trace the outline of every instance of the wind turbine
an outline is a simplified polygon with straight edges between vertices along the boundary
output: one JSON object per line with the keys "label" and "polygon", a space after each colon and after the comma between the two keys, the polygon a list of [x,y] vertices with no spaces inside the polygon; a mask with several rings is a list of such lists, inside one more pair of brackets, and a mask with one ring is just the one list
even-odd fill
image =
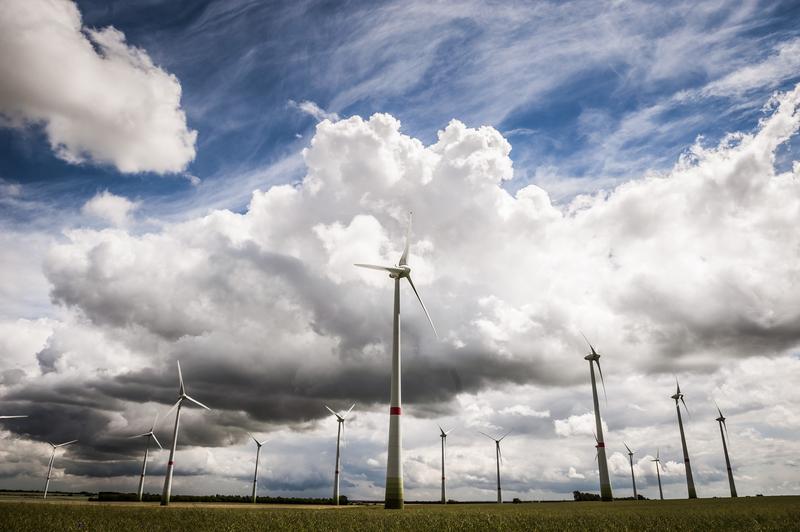
{"label": "wind turbine", "polygon": [[175,409],[177,408],[171,448],[166,472],[163,492],[161,501],[161,505],[165,506],[169,504],[171,493],[171,488],[174,466],[174,455],[176,450],[181,408],[184,400],[190,401],[207,410],[211,410],[207,406],[187,395],[182,377],[181,367],[179,362],[177,362],[179,381],[179,399],[170,409],[165,416],[166,417]]}
{"label": "wind turbine", "polygon": [[57,449],[69,445],[78,441],[79,440],[74,440],[58,444],[48,443],[52,448],[52,453],[49,461],[45,487],[44,488],[43,498],[46,499],[48,491],[55,455]]}
{"label": "wind turbine", "polygon": [[591,352],[583,358],[589,362],[596,427],[596,442],[598,464],[600,481],[601,497],[602,501],[613,501],[613,496],[609,476],[601,421],[594,369],[594,364],[598,365],[597,366],[606,399],[607,400],[602,372],[599,362],[600,356],[586,337],[582,334],[584,338],[589,346]]}
{"label": "wind turbine", "polygon": [[339,492],[340,470],[340,443],[344,430],[344,425],[347,415],[351,412],[355,405],[355,402],[344,414],[340,414],[334,411],[326,405],[322,405],[336,417],[338,423],[337,434],[336,456],[333,498],[333,505],[339,505]]}
{"label": "wind turbine", "polygon": [[632,483],[633,486],[634,500],[638,500],[638,496],[636,486],[633,464],[632,458],[635,453],[629,448],[625,442],[623,442],[628,452],[631,471]]}
{"label": "wind turbine", "polygon": [[659,468],[663,469],[663,464],[661,464],[659,456],[659,451],[657,448],[657,454],[656,458],[651,461],[656,463],[656,469],[659,488],[660,498],[662,500],[664,500]]}
{"label": "wind turbine", "polygon": [[404,505],[401,430],[400,418],[401,414],[401,382],[400,378],[401,370],[400,333],[400,280],[406,278],[419,301],[434,332],[438,336],[430,316],[410,276],[411,269],[407,264],[412,212],[409,217],[404,249],[397,266],[387,266],[364,264],[355,264],[355,266],[388,272],[390,278],[394,280],[393,333],[392,367],[390,405],[390,415],[385,500],[385,509],[402,509]]}
{"label": "wind turbine", "polygon": [[445,467],[445,459],[446,437],[453,429],[445,431],[439,426],[440,431],[441,445],[442,466],[441,489],[441,503],[446,505],[446,490]]}
{"label": "wind turbine", "polygon": [[[727,436],[727,431],[726,420],[715,401],[719,415],[719,417],[715,420],[718,422],[722,439],[724,453],[731,494],[732,499],[737,497],[737,495],[733,475],[726,442]],[[723,426],[725,430],[723,434]]]}
{"label": "wind turbine", "polygon": [[130,437],[130,439],[142,437],[147,437],[144,456],[138,489],[138,501],[142,502],[143,494],[143,487],[146,473],[146,469],[149,451],[149,446],[151,438],[156,442],[160,449],[164,449],[163,448],[154,433],[154,431],[158,417],[157,413],[150,431]]}
{"label": "wind turbine", "polygon": [[512,431],[510,431],[498,439],[481,432],[479,433],[494,441],[496,446],[496,455],[497,477],[497,503],[500,504],[502,503],[502,497],[500,477],[500,464],[502,460],[502,456],[500,448],[500,442]]}
{"label": "wind turbine", "polygon": [[685,466],[689,499],[697,498],[692,473],[685,436],[679,402],[683,403],[685,410],[689,413],[685,403],[684,396],[681,392],[677,378],[676,379],[676,393],[670,397],[675,400],[683,453]]}
{"label": "wind turbine", "polygon": [[257,484],[258,472],[259,460],[261,448],[268,440],[261,441],[257,440],[252,434],[248,433],[257,445],[257,452],[256,456],[254,476],[253,481],[252,498],[252,502],[255,504],[257,501]]}

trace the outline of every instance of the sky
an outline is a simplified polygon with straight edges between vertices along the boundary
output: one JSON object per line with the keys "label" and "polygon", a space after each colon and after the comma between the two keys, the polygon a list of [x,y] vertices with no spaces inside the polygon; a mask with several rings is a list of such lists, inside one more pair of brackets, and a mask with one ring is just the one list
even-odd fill
{"label": "sky", "polygon": [[[726,496],[728,488],[715,401],[728,419],[729,447],[739,495],[800,494],[800,390],[800,260],[800,33],[797,2],[568,2],[337,2],[8,0],[0,15],[0,415],[29,414],[30,418],[0,423],[0,489],[41,489],[52,442],[80,440],[57,455],[51,489],[135,491],[145,441],[128,437],[148,431],[156,414],[158,440],[169,446],[172,418],[162,419],[177,398],[179,360],[189,393],[212,409],[186,408],[181,419],[173,494],[249,494],[256,450],[248,432],[268,441],[261,453],[259,495],[326,497],[332,490],[337,422],[322,405],[342,410],[356,404],[346,426],[341,493],[355,499],[382,499],[385,474],[390,366],[392,283],[378,272],[353,268],[355,262],[397,263],[410,211],[414,211],[409,264],[440,338],[435,337],[409,287],[402,288],[403,434],[406,500],[439,498],[440,426],[448,430],[448,497],[460,500],[495,499],[494,444],[480,433],[503,434],[503,496],[532,500],[570,498],[574,490],[599,492],[585,333],[600,354],[608,399],[600,402],[614,495],[632,496],[625,441],[632,449],[639,493],[658,496],[653,456],[660,454],[665,497],[687,496],[673,394],[677,377],[685,395],[687,440],[699,497]],[[168,452],[152,449],[145,491],[160,493]]]}

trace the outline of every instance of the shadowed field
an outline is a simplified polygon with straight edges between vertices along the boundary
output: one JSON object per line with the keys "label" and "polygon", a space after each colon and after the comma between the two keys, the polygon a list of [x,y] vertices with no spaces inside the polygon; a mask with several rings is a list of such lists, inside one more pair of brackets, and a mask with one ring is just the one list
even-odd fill
{"label": "shadowed field", "polygon": [[800,497],[760,497],[756,498],[653,501],[620,501],[613,503],[581,502],[506,504],[499,506],[491,504],[431,505],[410,505],[402,512],[386,511],[377,506],[325,508],[200,504],[185,503],[163,508],[156,503],[69,503],[59,501],[37,502],[0,502],[0,530],[17,532],[58,530],[105,531],[185,531],[225,530],[229,531],[278,530],[351,530],[356,531],[379,530],[416,531],[483,530],[797,530],[800,522]]}

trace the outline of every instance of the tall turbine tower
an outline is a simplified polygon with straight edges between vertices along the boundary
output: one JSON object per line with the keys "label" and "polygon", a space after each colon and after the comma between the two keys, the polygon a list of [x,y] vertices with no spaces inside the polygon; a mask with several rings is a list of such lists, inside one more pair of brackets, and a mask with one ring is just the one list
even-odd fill
{"label": "tall turbine tower", "polygon": [[656,463],[656,468],[659,490],[661,500],[664,500],[662,487],[659,468],[663,468],[663,464],[661,464],[659,456],[659,451],[657,448],[657,454],[656,458],[651,461]]}
{"label": "tall turbine tower", "polygon": [[150,431],[130,437],[131,438],[147,437],[144,455],[138,488],[138,501],[142,502],[143,494],[143,487],[146,473],[146,469],[149,451],[149,446],[151,438],[156,442],[160,449],[164,449],[163,448],[154,433],[154,431],[158,416],[154,418],[153,424]]}
{"label": "tall turbine tower", "polygon": [[55,455],[57,449],[69,445],[78,441],[79,440],[73,440],[63,443],[59,444],[55,444],[48,442],[52,449],[52,453],[49,461],[45,487],[44,486],[43,498],[46,499],[50,482],[52,469],[53,468]]}
{"label": "tall turbine tower", "polygon": [[685,403],[684,396],[680,390],[679,384],[676,377],[676,385],[677,389],[675,394],[670,397],[675,400],[675,401],[678,420],[685,466],[689,499],[697,498],[692,473],[685,436],[679,402],[683,403],[684,407],[688,414],[688,409]]}
{"label": "tall turbine tower", "polygon": [[257,451],[255,463],[255,468],[253,481],[252,496],[252,502],[255,504],[257,501],[257,488],[258,470],[261,447],[267,442],[267,440],[261,441],[257,440],[252,434],[248,433],[257,445]]}
{"label": "tall turbine tower", "polygon": [[411,213],[409,213],[409,220],[404,249],[397,266],[385,266],[365,264],[355,264],[355,266],[388,272],[390,278],[394,280],[393,335],[392,368],[390,404],[390,418],[387,465],[385,500],[385,509],[403,509],[403,480],[401,426],[400,422],[401,410],[401,379],[400,322],[400,279],[407,279],[436,335],[436,330],[429,314],[410,276],[411,269],[407,264],[409,249],[409,241],[411,226]]}
{"label": "tall turbine tower", "polygon": [[[724,453],[731,494],[731,498],[736,498],[737,496],[733,475],[726,442],[727,436],[727,432],[726,419],[719,408],[716,404],[718,410],[719,416],[716,420],[718,422],[722,439]],[[723,431],[723,426],[724,428],[724,434]]]}
{"label": "tall turbine tower", "polygon": [[494,441],[496,446],[496,456],[497,478],[497,503],[500,504],[502,503],[502,497],[500,477],[500,464],[502,460],[502,456],[500,448],[500,442],[512,431],[510,431],[498,439],[481,432],[479,433]]}
{"label": "tall turbine tower", "polygon": [[445,466],[445,459],[446,437],[453,429],[445,431],[439,426],[440,431],[441,445],[442,472],[441,481],[441,503],[446,505],[446,489]]}
{"label": "tall turbine tower", "polygon": [[344,414],[340,414],[334,411],[326,405],[322,405],[335,416],[337,420],[337,437],[336,454],[335,473],[333,493],[333,505],[339,505],[340,469],[340,443],[343,434],[346,417],[354,407],[355,403],[348,409]]}
{"label": "tall turbine tower", "polygon": [[594,369],[596,363],[605,395],[605,387],[601,368],[599,362],[600,356],[585,336],[584,337],[592,352],[584,357],[589,363],[593,398],[593,402],[596,426],[597,454],[600,481],[601,497],[602,501],[613,501],[613,496],[609,476],[601,421]]}
{"label": "tall turbine tower", "polygon": [[635,453],[629,448],[625,442],[623,442],[628,452],[631,472],[632,481],[634,497],[634,500],[638,500],[638,496],[636,486],[634,471],[633,463],[632,458]]}
{"label": "tall turbine tower", "polygon": [[192,398],[186,394],[179,361],[177,364],[179,380],[179,399],[170,409],[165,416],[166,417],[175,409],[177,408],[171,448],[166,472],[163,492],[161,501],[161,505],[165,506],[169,504],[171,493],[171,489],[174,466],[174,457],[176,449],[181,409],[183,402],[187,400],[198,405],[207,410],[211,410],[207,406]]}

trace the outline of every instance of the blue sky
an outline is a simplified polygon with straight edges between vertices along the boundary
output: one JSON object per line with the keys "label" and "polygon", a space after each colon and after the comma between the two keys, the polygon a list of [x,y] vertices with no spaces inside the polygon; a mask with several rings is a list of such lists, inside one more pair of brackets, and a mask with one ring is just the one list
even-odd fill
{"label": "blue sky", "polygon": [[517,179],[506,185],[512,190],[539,181],[556,199],[671,167],[679,155],[701,134],[713,144],[726,132],[752,129],[772,91],[788,88],[798,79],[797,69],[785,68],[746,87],[699,94],[706,86],[747,65],[764,63],[778,56],[777,49],[800,35],[795,23],[800,9],[794,2],[675,3],[669,10],[642,3],[544,3],[456,4],[275,2],[78,2],[86,28],[113,26],[124,33],[128,44],[145,50],[156,64],[179,79],[188,126],[198,131],[196,157],[185,170],[204,181],[197,189],[176,175],[122,174],[111,165],[69,164],[54,157],[39,127],[0,130],[0,175],[6,182],[30,184],[32,193],[57,208],[75,209],[100,189],[143,199],[156,199],[158,207],[178,217],[186,204],[243,209],[253,186],[301,179],[303,166],[296,164],[260,182],[241,178],[293,157],[307,144],[317,120],[289,103],[310,101],[329,112],[347,116],[387,112],[401,120],[404,132],[428,144],[453,117],[471,126],[490,125],[505,133],[512,144]]}
{"label": "blue sky", "polygon": [[[636,476],[647,497],[656,494],[650,458],[660,448],[667,497],[685,497],[684,471],[671,400],[677,375],[693,414],[686,426],[701,496],[725,496],[727,486],[713,404],[718,401],[728,417],[739,494],[800,494],[796,454],[800,332],[797,216],[800,211],[800,6],[795,2],[476,2],[259,2],[10,0],[0,22],[0,405],[32,417],[1,426],[0,488],[37,487],[48,459],[46,440],[81,440],[59,458],[56,488],[128,490],[136,481],[140,449],[125,438],[144,430],[175,401],[175,361],[180,360],[191,394],[213,408],[209,414],[188,409],[181,428],[176,493],[249,493],[252,456],[247,431],[272,439],[263,454],[263,494],[321,496],[329,494],[334,424],[321,404],[343,409],[356,402],[344,459],[344,495],[380,499],[384,480],[391,287],[384,278],[354,269],[353,262],[396,262],[411,209],[414,213],[410,266],[441,337],[434,338],[411,293],[403,292],[404,440],[407,494],[412,500],[437,497],[439,425],[459,427],[450,438],[452,494],[461,500],[494,499],[493,449],[478,432],[515,431],[505,443],[504,492],[526,499],[568,498],[574,489],[597,490],[597,476],[583,332],[597,344],[609,393],[603,410],[614,489],[625,493],[630,476],[622,440],[639,450]],[[166,457],[155,451],[147,491],[157,492]],[[162,443],[170,438],[166,422],[156,429]]]}

